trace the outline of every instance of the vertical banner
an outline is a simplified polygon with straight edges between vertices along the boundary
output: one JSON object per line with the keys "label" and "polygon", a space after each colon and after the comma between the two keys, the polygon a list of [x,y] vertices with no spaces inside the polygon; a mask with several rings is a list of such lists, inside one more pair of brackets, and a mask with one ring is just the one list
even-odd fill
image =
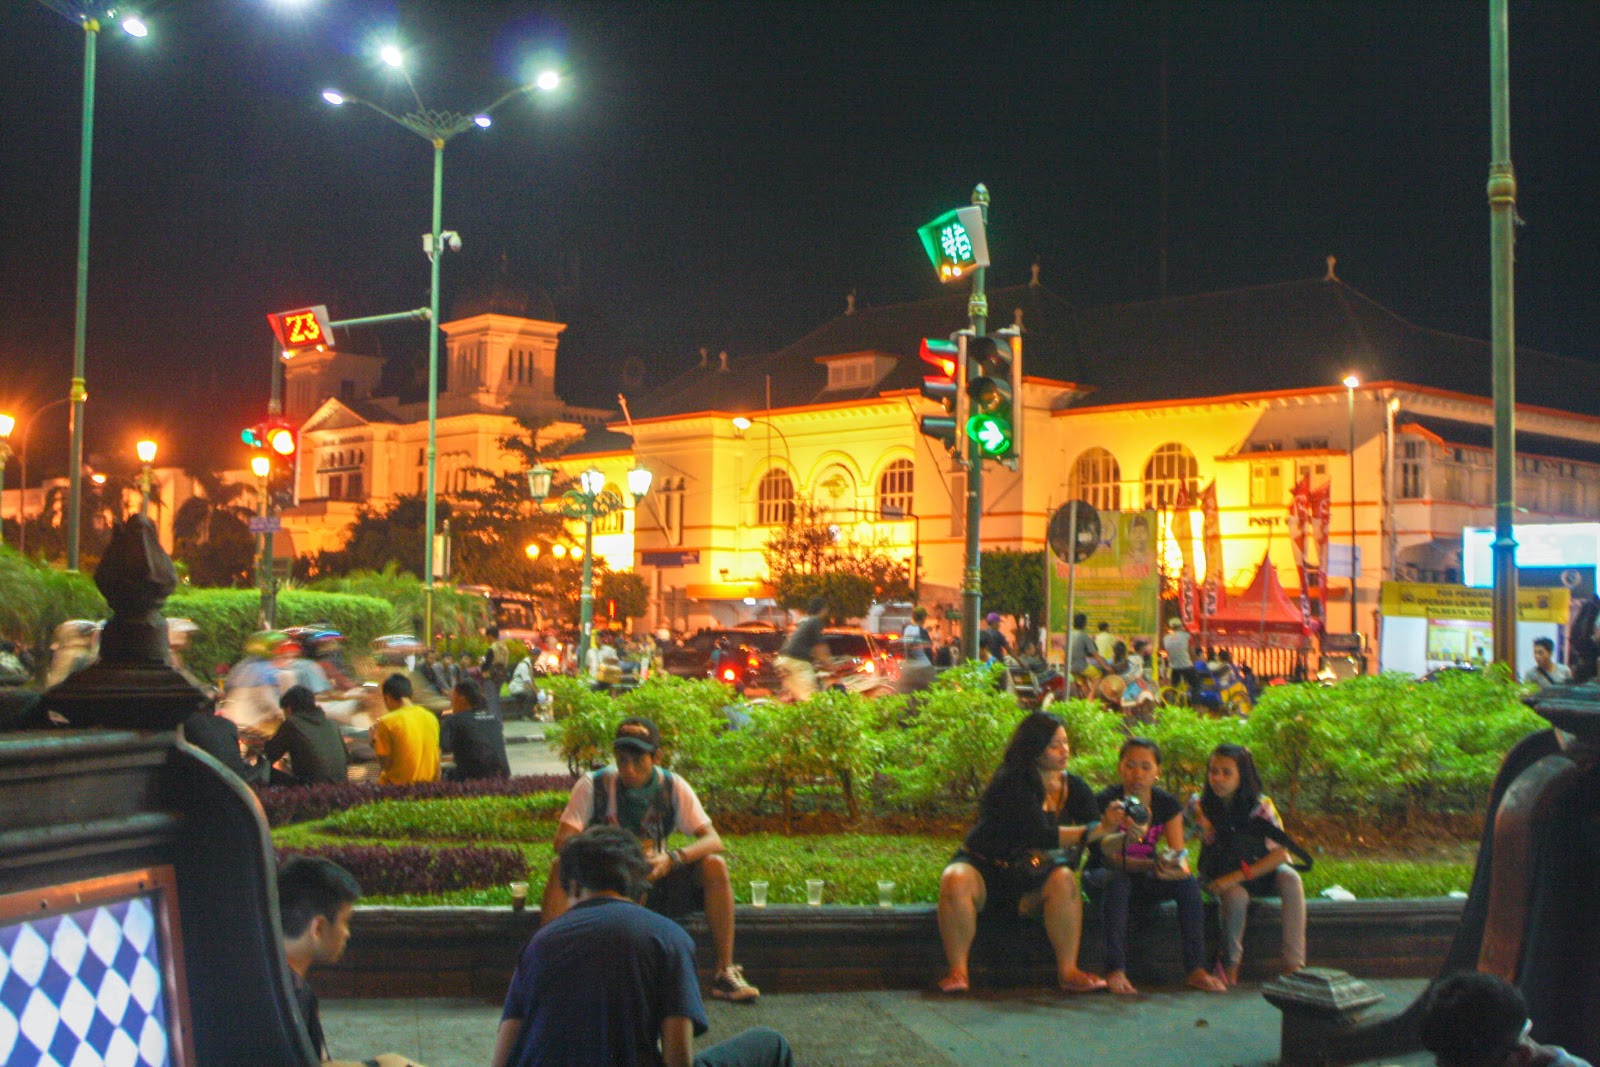
{"label": "vertical banner", "polygon": [[1215,483],[1214,479],[1201,494],[1202,532],[1206,563],[1202,600],[1202,624],[1204,628],[1204,619],[1217,614],[1221,606],[1222,592],[1224,579],[1222,541]]}
{"label": "vertical banner", "polygon": [[1308,571],[1306,553],[1306,542],[1312,523],[1310,475],[1306,472],[1294,486],[1289,512],[1289,534],[1300,586],[1298,604],[1305,634],[1309,635],[1314,632],[1315,626],[1311,608]]}
{"label": "vertical banner", "polygon": [[1328,619],[1327,600],[1328,583],[1327,578],[1327,557],[1331,518],[1331,480],[1309,492],[1312,531],[1317,553],[1317,560],[1323,577],[1321,583],[1322,617],[1325,627]]}
{"label": "vertical banner", "polygon": [[1181,561],[1179,580],[1179,604],[1181,619],[1186,629],[1193,631],[1196,623],[1196,577],[1194,564],[1193,535],[1191,516],[1192,501],[1189,496],[1187,484],[1179,487],[1172,520],[1172,526]]}
{"label": "vertical banner", "polygon": [[[1071,631],[1070,611],[1087,614],[1091,633],[1101,621],[1108,623],[1113,634],[1130,645],[1136,636],[1156,642],[1159,619],[1160,573],[1157,549],[1158,514],[1153,511],[1099,511],[1098,518],[1099,539],[1092,554],[1072,568],[1056,549],[1067,547],[1047,538],[1047,579],[1049,583],[1049,628],[1052,648],[1065,649],[1063,637]],[[1067,590],[1069,579],[1073,585],[1070,609]]]}

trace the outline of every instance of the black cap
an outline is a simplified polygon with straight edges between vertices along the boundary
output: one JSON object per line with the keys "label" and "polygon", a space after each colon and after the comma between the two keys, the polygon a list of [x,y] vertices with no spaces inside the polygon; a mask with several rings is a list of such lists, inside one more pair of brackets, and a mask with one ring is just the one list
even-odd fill
{"label": "black cap", "polygon": [[613,749],[629,749],[646,754],[655,754],[660,746],[660,737],[658,729],[651,720],[641,717],[630,717],[623,720],[618,726],[613,743]]}

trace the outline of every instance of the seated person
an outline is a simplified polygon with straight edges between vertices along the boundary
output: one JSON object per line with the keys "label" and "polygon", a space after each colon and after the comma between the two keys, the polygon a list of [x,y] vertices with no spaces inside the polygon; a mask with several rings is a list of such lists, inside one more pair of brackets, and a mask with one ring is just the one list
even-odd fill
{"label": "seated person", "polygon": [[[741,967],[734,963],[734,900],[722,840],[687,781],[657,765],[661,735],[651,720],[632,716],[619,723],[613,743],[616,764],[577,779],[559,823],[554,844],[558,855],[567,841],[593,825],[621,826],[639,838],[649,862],[646,908],[672,918],[703,910],[715,944],[716,968],[712,986],[712,997],[738,1002],[753,1002],[760,992],[745,979]],[[569,906],[558,859],[552,866],[542,901],[541,922],[547,924],[563,914]],[[688,846],[667,850],[667,839],[673,831],[696,839]]]}
{"label": "seated person", "polygon": [[636,835],[620,827],[601,825],[571,836],[562,845],[558,859],[563,895],[573,906],[559,918],[544,923],[522,952],[508,990],[491,1060],[493,1067],[556,1067],[562,1065],[660,1064],[681,1067],[794,1067],[793,1053],[780,1033],[766,1028],[751,1029],[694,1056],[692,1037],[709,1029],[695,974],[693,941],[681,927],[636,902],[653,871]]}
{"label": "seated person", "polygon": [[238,727],[233,721],[208,708],[197,711],[187,717],[180,726],[184,741],[210,754],[248,785],[265,784],[268,779],[268,763],[246,760],[242,752]]}
{"label": "seated person", "polygon": [[453,754],[454,765],[445,771],[445,780],[456,781],[510,777],[510,771],[505,746],[502,721],[486,705],[483,692],[476,682],[469,680],[457,681],[451,692],[451,709],[444,714],[441,723],[441,751]]}
{"label": "seated person", "polygon": [[265,761],[269,766],[288,755],[290,772],[271,770],[271,784],[302,785],[320,783],[345,783],[348,777],[348,757],[338,726],[327,718],[310,689],[297,684],[279,699],[286,720],[264,746]]}
{"label": "seated person", "polygon": [[[1224,992],[1228,986],[1205,968],[1205,914],[1200,888],[1192,874],[1172,878],[1158,877],[1152,868],[1133,873],[1113,867],[1118,861],[1103,854],[1097,843],[1091,854],[1091,866],[1084,879],[1103,899],[1108,985],[1111,992],[1128,996],[1138,993],[1126,974],[1126,934],[1131,904],[1173,899],[1177,904],[1186,981],[1191,987],[1210,992]],[[1153,868],[1158,848],[1181,853],[1186,847],[1181,803],[1170,793],[1154,785],[1160,774],[1160,749],[1153,740],[1136,736],[1125,741],[1120,750],[1118,768],[1121,784],[1102,790],[1095,798],[1105,812],[1104,823],[1113,831],[1122,830],[1123,867]]]}
{"label": "seated person", "polygon": [[383,704],[390,710],[371,726],[372,747],[382,767],[379,784],[399,785],[438,780],[440,768],[439,719],[430,711],[411,702],[413,690],[411,681],[405,674],[395,673],[385,678],[380,688]]}
{"label": "seated person", "polygon": [[1518,989],[1496,976],[1478,972],[1461,972],[1440,980],[1425,995],[1420,1031],[1422,1046],[1435,1056],[1437,1067],[1590,1067],[1587,1062],[1558,1047],[1540,1045],[1532,1039],[1527,1003]]}
{"label": "seated person", "polygon": [[1055,850],[1086,845],[1112,829],[1102,822],[1089,785],[1065,770],[1070,751],[1063,719],[1046,712],[1033,712],[1014,731],[1001,764],[983,792],[977,821],[941,877],[937,920],[948,967],[938,989],[949,994],[969,989],[969,958],[979,913],[987,908],[1041,916],[1056,956],[1059,988],[1068,992],[1088,992],[1106,987],[1105,980],[1080,970],[1077,963],[1083,902],[1075,870]]}

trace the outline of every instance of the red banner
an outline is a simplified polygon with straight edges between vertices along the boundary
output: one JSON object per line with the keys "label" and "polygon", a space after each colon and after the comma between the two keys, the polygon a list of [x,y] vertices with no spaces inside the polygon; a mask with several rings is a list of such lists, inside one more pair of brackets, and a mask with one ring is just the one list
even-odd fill
{"label": "red banner", "polygon": [[1317,559],[1321,580],[1321,595],[1323,602],[1323,619],[1327,620],[1327,557],[1331,517],[1331,480],[1309,491],[1309,504],[1311,516],[1311,528],[1316,547]]}
{"label": "red banner", "polygon": [[1181,618],[1185,628],[1192,631],[1195,627],[1196,603],[1196,581],[1193,552],[1193,535],[1191,517],[1191,502],[1186,485],[1180,485],[1172,519],[1173,529],[1181,559],[1179,582],[1179,605]]}
{"label": "red banner", "polygon": [[1200,501],[1202,513],[1202,532],[1206,563],[1205,577],[1202,593],[1202,616],[1208,617],[1216,614],[1220,608],[1225,577],[1223,568],[1222,543],[1215,482],[1213,480],[1200,495]]}

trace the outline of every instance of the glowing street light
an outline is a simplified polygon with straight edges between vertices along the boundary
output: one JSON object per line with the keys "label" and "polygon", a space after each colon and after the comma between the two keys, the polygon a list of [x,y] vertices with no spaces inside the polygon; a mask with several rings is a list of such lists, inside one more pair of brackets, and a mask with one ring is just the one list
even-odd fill
{"label": "glowing street light", "polygon": [[424,103],[406,67],[404,54],[397,44],[387,43],[379,49],[382,62],[400,71],[416,105],[416,110],[398,115],[370,101],[347,95],[335,88],[325,89],[321,95],[330,105],[360,104],[428,141],[434,152],[431,227],[423,237],[424,250],[430,262],[430,283],[427,409],[427,423],[424,561],[424,615],[425,639],[431,645],[433,632],[434,538],[437,527],[437,462],[438,348],[440,309],[440,257],[443,249],[460,250],[460,238],[442,229],[442,195],[443,157],[446,144],[457,135],[472,128],[487,128],[491,123],[490,115],[509,99],[534,90],[549,91],[560,84],[559,75],[541,74],[533,83],[521,85],[503,94],[486,108],[467,114],[429,109]]}
{"label": "glowing street light", "polygon": [[[14,454],[9,440],[16,424],[15,417],[0,412],[0,544],[4,544],[4,482],[5,468]],[[19,506],[18,510],[19,530],[24,517],[21,504],[21,495],[19,492]]]}
{"label": "glowing street light", "polygon": [[150,497],[153,483],[151,466],[157,454],[157,445],[155,441],[146,439],[136,443],[136,453],[141,462],[142,467],[138,482],[141,494],[140,517],[148,517]]}

